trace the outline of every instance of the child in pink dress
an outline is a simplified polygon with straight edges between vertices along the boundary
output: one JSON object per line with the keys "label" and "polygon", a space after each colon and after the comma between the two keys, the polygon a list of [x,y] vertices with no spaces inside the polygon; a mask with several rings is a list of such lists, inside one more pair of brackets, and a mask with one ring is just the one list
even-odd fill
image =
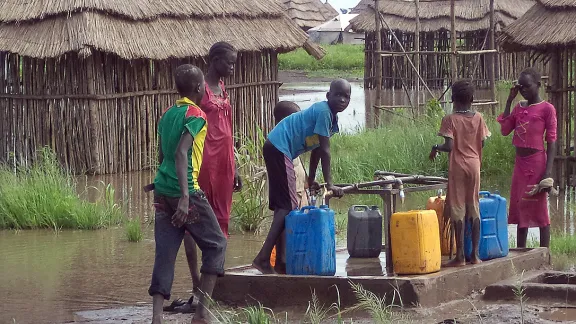
{"label": "child in pink dress", "polygon": [[[526,247],[527,236],[529,227],[540,227],[540,246],[548,248],[550,239],[550,222],[547,204],[548,193],[553,186],[553,181],[551,177],[554,158],[556,154],[557,126],[556,111],[553,105],[541,99],[539,93],[541,82],[541,76],[536,70],[529,68],[522,72],[517,84],[511,89],[505,110],[497,119],[501,126],[501,132],[505,137],[514,131],[512,144],[516,147],[516,157],[512,180],[508,224],[518,224],[517,233],[517,247]],[[519,92],[526,99],[515,106],[510,113],[511,103]],[[544,152],[544,139],[547,143],[547,148]]]}

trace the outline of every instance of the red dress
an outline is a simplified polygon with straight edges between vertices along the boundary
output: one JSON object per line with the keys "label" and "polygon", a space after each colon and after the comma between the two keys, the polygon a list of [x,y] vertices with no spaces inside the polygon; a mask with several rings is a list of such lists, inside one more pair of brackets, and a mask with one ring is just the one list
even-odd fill
{"label": "red dress", "polygon": [[208,129],[204,147],[203,160],[198,180],[200,187],[205,194],[217,218],[219,224],[225,236],[228,237],[228,230],[232,201],[235,170],[234,152],[232,130],[232,119],[231,114],[232,108],[222,80],[219,83],[223,94],[219,96],[214,94],[206,84],[205,94],[201,102],[200,106],[207,116]]}

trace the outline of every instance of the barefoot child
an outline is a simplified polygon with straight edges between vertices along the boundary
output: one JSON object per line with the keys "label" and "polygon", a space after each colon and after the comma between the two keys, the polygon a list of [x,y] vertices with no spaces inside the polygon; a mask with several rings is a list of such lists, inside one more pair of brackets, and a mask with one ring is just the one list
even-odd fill
{"label": "barefoot child", "polygon": [[331,190],[336,197],[342,196],[342,189],[333,185],[330,170],[330,137],[338,131],[337,114],[346,109],[350,102],[351,86],[346,80],[338,79],[332,82],[327,96],[327,101],[319,102],[304,110],[293,114],[283,119],[269,134],[263,148],[263,154],[269,180],[269,208],[274,211],[272,225],[262,248],[253,262],[253,266],[264,274],[271,274],[276,273],[269,262],[272,250],[285,228],[285,218],[290,212],[298,207],[296,195],[296,179],[294,169],[293,160],[303,153],[311,151],[308,185],[313,189],[318,188],[315,178],[318,163],[322,160],[322,169],[327,190]]}
{"label": "barefoot child", "polygon": [[[217,42],[210,47],[209,54],[209,64],[205,79],[206,83],[205,93],[200,103],[200,107],[207,117],[208,129],[205,141],[205,148],[203,154],[203,161],[198,180],[201,189],[205,194],[215,214],[224,235],[228,238],[229,234],[229,225],[233,191],[241,191],[242,185],[234,158],[234,143],[232,131],[232,108],[228,94],[225,88],[223,80],[233,74],[238,52],[232,45],[226,42]],[[192,237],[186,232],[184,239],[185,250],[193,285],[193,293],[187,302],[178,299],[165,309],[185,313],[192,313],[197,305],[198,296],[199,278],[197,259],[196,245]]]}
{"label": "barefoot child", "polygon": [[205,88],[204,76],[198,68],[189,64],[178,66],[175,72],[175,83],[181,98],[163,114],[158,126],[159,142],[159,160],[160,164],[154,183],[155,225],[154,229],[156,246],[154,268],[149,293],[153,298],[153,324],[162,323],[163,304],[164,300],[169,300],[174,274],[175,260],[185,232],[188,231],[202,252],[202,261],[200,285],[201,298],[192,323],[200,323],[207,321],[208,315],[206,307],[208,299],[211,295],[216,282],[216,277],[224,274],[224,262],[226,246],[226,239],[221,230],[215,215],[199,186],[197,180],[203,156],[203,149],[207,128],[205,115],[196,103],[201,101]]}
{"label": "barefoot child", "polygon": [[471,263],[476,264],[481,262],[478,255],[480,235],[479,200],[481,159],[484,140],[489,137],[490,133],[481,114],[472,110],[471,105],[473,101],[474,88],[470,80],[459,80],[452,85],[452,99],[454,106],[454,112],[444,117],[441,124],[439,135],[445,138],[445,143],[441,145],[434,145],[431,154],[432,159],[436,156],[437,152],[449,152],[447,206],[455,232],[456,240],[456,257],[446,266],[465,266],[464,245],[464,229],[466,217],[472,222],[472,250]]}
{"label": "barefoot child", "polygon": [[[301,208],[308,205],[308,197],[306,193],[307,183],[306,174],[302,163],[299,156],[293,160],[294,169],[296,180],[296,189],[298,208]],[[274,269],[278,274],[286,274],[285,243],[285,232],[283,231],[280,238],[278,240],[272,255],[274,259]],[[293,102],[287,101],[280,101],[275,105],[273,113],[276,125],[287,116],[300,111],[299,106]]]}
{"label": "barefoot child", "polygon": [[[550,240],[550,221],[547,203],[548,193],[553,187],[552,171],[554,158],[556,154],[557,126],[556,110],[553,105],[541,99],[539,93],[539,89],[541,85],[541,75],[535,70],[530,68],[521,72],[517,85],[512,88],[504,112],[497,119],[501,126],[501,132],[505,137],[514,131],[512,143],[516,149],[516,155],[511,188],[508,224],[517,224],[517,247],[522,248],[526,247],[527,236],[529,227],[540,227],[540,247],[548,247]],[[512,112],[510,112],[511,105],[518,92],[526,99],[515,106]],[[547,143],[547,148],[544,152],[544,138]]]}

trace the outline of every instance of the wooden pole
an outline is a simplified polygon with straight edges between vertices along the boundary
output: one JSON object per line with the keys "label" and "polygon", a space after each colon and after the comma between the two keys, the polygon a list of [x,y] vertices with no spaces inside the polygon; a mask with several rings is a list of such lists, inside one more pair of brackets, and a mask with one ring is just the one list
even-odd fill
{"label": "wooden pole", "polygon": [[[495,73],[495,66],[496,58],[497,54],[495,53],[488,54],[489,60],[489,67],[488,71],[490,83],[491,99],[494,103],[496,100],[496,96]],[[489,48],[491,50],[495,50],[495,23],[494,0],[490,0],[490,26],[489,35],[490,39]],[[491,107],[492,113],[494,116],[496,113],[496,107],[495,105]]]}
{"label": "wooden pole", "polygon": [[[101,152],[99,144],[102,138],[99,125],[100,124],[100,120],[98,112],[98,103],[94,100],[88,100],[89,113],[91,120],[90,126],[91,130],[90,134],[92,150],[91,155],[92,161],[88,164],[90,168],[91,173],[96,174],[100,174],[101,160]],[[94,51],[86,59],[88,92],[91,95],[97,94],[94,83],[95,81],[94,74],[95,76]]]}
{"label": "wooden pole", "polygon": [[[382,46],[381,23],[379,12],[379,0],[375,0],[375,24],[376,52],[374,56],[376,65],[376,92],[375,105],[378,106],[381,104],[382,78],[383,71],[382,70],[382,57],[376,53],[382,50]],[[376,128],[380,126],[380,111],[376,108],[374,111],[374,125]]]}
{"label": "wooden pole", "polygon": [[[420,54],[418,54],[420,50],[420,29],[419,6],[419,0],[415,0],[416,27],[415,32],[415,44],[414,49],[417,53],[415,58],[416,62],[415,61],[416,72],[419,76],[420,72]],[[420,113],[420,80],[417,76],[415,79],[416,86],[415,88],[416,100],[416,104],[417,112]]]}
{"label": "wooden pole", "polygon": [[456,41],[455,16],[455,0],[451,0],[450,3],[451,30],[450,38],[451,40],[451,49],[452,53],[451,58],[451,75],[452,83],[456,82],[457,76],[457,58],[456,53],[457,49],[456,45]]}

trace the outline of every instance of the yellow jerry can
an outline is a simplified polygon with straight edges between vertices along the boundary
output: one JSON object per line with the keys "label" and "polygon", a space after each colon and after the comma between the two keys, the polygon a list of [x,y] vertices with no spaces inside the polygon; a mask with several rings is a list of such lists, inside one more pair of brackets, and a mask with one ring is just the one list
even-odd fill
{"label": "yellow jerry can", "polygon": [[[439,230],[441,249],[441,254],[447,257],[450,253],[450,223],[444,224],[444,211],[446,196],[438,196],[434,197],[430,197],[427,202],[426,209],[435,211],[437,216],[439,226]],[[453,240],[452,244],[453,250],[454,254],[456,250],[456,242],[457,241]]]}
{"label": "yellow jerry can", "polygon": [[394,267],[394,271],[398,274],[425,274],[439,271],[441,267],[441,254],[438,219],[434,210],[421,210],[417,211],[399,212],[393,214],[390,222],[392,258]]}

